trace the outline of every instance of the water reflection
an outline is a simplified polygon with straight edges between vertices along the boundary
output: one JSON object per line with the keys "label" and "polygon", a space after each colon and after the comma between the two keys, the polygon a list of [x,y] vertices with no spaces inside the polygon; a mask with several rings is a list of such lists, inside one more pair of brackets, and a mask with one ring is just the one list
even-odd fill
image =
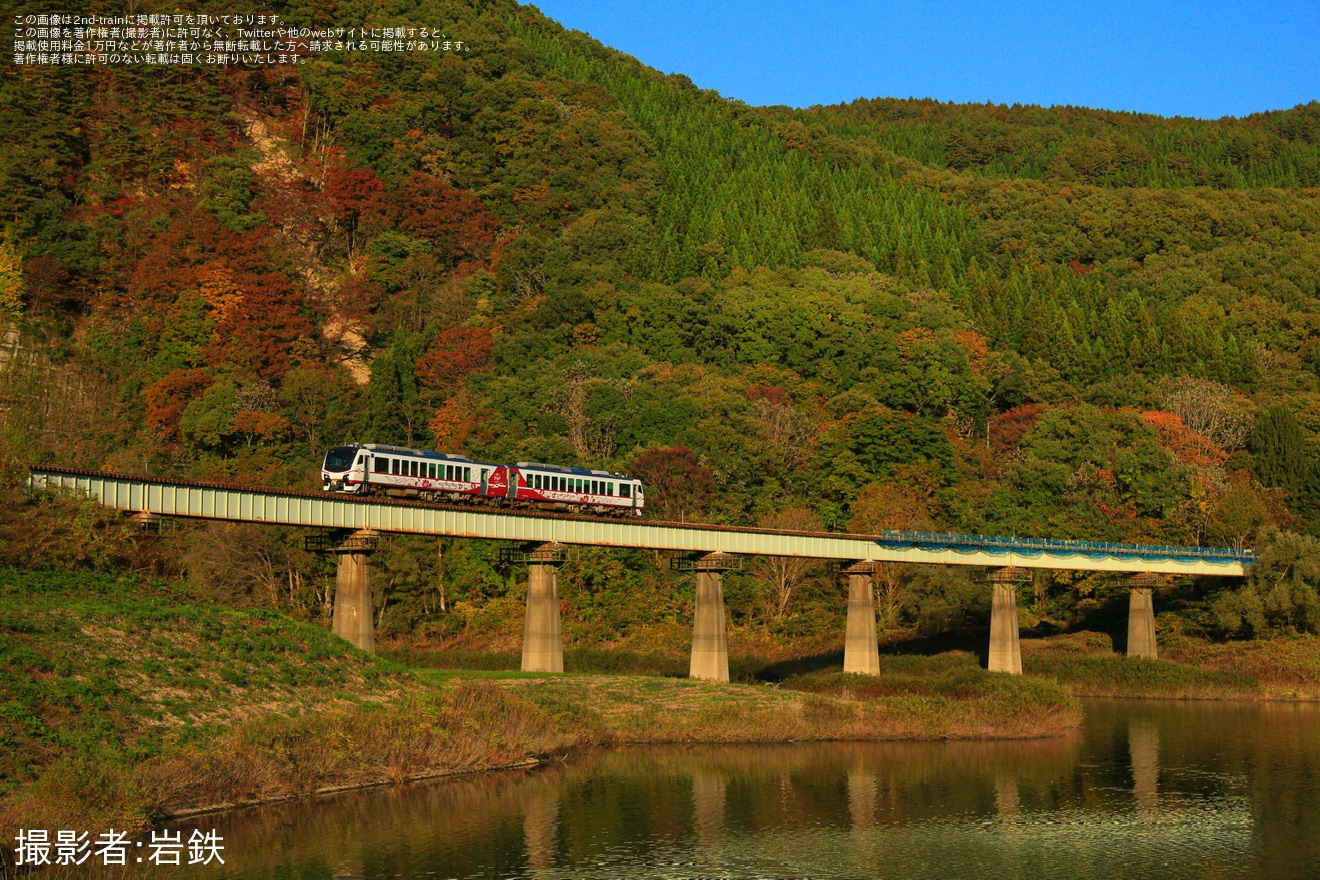
{"label": "water reflection", "polygon": [[1143,819],[1152,820],[1158,817],[1159,743],[1159,733],[1154,719],[1147,717],[1134,717],[1129,721],[1128,742],[1134,789],[1138,816]]}
{"label": "water reflection", "polygon": [[498,774],[344,796],[310,804],[281,805],[182,825],[214,827],[225,836],[230,863],[222,869],[188,869],[188,877],[325,878],[346,874],[382,878],[916,878],[957,877],[1040,878],[1193,878],[1306,876],[1320,861],[1320,712],[1313,706],[1156,705],[1090,702],[1084,728],[1069,738],[1036,742],[908,744],[827,744],[759,747],[638,749],[596,754],[529,772]]}
{"label": "water reflection", "polygon": [[556,789],[551,786],[542,785],[525,800],[523,808],[523,823],[528,875],[537,879],[553,877],[558,853],[559,802]]}

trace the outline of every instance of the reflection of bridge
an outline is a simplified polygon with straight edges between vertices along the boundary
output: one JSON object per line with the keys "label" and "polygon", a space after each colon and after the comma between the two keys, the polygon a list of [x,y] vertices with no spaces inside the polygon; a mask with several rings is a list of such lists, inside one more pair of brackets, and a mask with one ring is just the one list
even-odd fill
{"label": "reflection of bridge", "polygon": [[697,599],[691,672],[694,677],[728,680],[721,573],[736,566],[737,555],[792,556],[842,561],[850,582],[844,670],[875,674],[879,665],[871,579],[876,568],[887,561],[993,567],[991,668],[1020,673],[1014,587],[1026,568],[1065,569],[1126,573],[1133,578],[1129,652],[1153,657],[1155,649],[1151,590],[1156,575],[1241,576],[1253,557],[1250,551],[1010,538],[917,532],[886,532],[879,536],[793,532],[687,523],[605,520],[579,516],[447,506],[215,484],[32,465],[31,485],[80,491],[108,506],[148,516],[176,516],[320,528],[322,546],[339,555],[334,630],[366,651],[374,648],[368,561],[379,533],[400,533],[512,541],[531,546],[529,552],[514,554],[530,571],[524,646],[524,670],[563,671],[556,569],[563,560],[562,544],[659,549],[688,557],[675,565],[697,572]]}

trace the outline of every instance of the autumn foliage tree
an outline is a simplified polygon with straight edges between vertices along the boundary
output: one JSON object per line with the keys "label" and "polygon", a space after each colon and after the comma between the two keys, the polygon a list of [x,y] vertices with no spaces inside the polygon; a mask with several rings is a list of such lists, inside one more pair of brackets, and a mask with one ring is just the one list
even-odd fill
{"label": "autumn foliage tree", "polygon": [[145,393],[147,409],[145,418],[149,427],[156,431],[163,441],[171,442],[179,438],[179,423],[188,404],[202,394],[215,381],[205,369],[179,369],[173,371],[149,387]]}
{"label": "autumn foliage tree", "polygon": [[265,273],[259,275],[235,276],[242,293],[242,297],[224,312],[224,317],[216,325],[213,343],[208,354],[214,363],[235,363],[266,380],[278,380],[291,367],[290,350],[294,342],[301,337],[310,337],[313,332],[312,323],[303,312],[304,304],[301,292],[281,274]]}
{"label": "autumn foliage tree", "polygon": [[356,260],[361,242],[363,227],[380,215],[384,202],[385,187],[372,169],[344,167],[336,165],[329,168],[326,173],[323,191],[344,226],[348,259],[351,264]]}
{"label": "autumn foliage tree", "polygon": [[488,328],[456,327],[439,333],[417,363],[414,375],[423,385],[431,389],[442,390],[454,388],[470,373],[488,368],[492,362],[493,338]]}
{"label": "autumn foliage tree", "polygon": [[1148,411],[1141,414],[1143,421],[1155,428],[1159,444],[1181,461],[1191,466],[1206,468],[1222,466],[1227,458],[1227,453],[1215,446],[1209,438],[1192,430],[1185,425],[1180,417],[1172,413],[1160,411]]}
{"label": "autumn foliage tree", "polygon": [[414,172],[404,183],[394,199],[390,201],[389,214],[396,227],[413,236],[431,241],[437,259],[451,265],[460,261],[484,258],[493,247],[497,223],[485,206],[470,193],[450,187],[443,180],[422,172]]}
{"label": "autumn foliage tree", "polygon": [[471,406],[466,393],[461,390],[456,394],[450,397],[439,407],[427,425],[434,437],[436,448],[451,451],[465,451],[468,441],[475,438],[487,442],[491,439],[489,420],[492,415],[490,410]]}
{"label": "autumn foliage tree", "polygon": [[643,481],[647,507],[655,511],[659,517],[693,519],[706,515],[714,504],[716,492],[716,478],[712,469],[701,464],[696,455],[689,447],[681,446],[648,450],[635,457],[628,472]]}

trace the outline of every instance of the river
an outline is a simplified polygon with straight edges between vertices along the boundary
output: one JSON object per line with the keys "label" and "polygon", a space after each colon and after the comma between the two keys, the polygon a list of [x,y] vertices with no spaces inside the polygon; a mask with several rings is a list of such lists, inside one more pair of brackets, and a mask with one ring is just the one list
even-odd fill
{"label": "river", "polygon": [[215,829],[227,863],[130,871],[130,875],[205,878],[693,878],[1285,878],[1320,877],[1320,705],[1087,701],[1083,728],[1064,739],[986,743],[801,744],[764,747],[651,747],[598,752],[528,771],[495,773],[196,818],[178,824],[183,836]]}

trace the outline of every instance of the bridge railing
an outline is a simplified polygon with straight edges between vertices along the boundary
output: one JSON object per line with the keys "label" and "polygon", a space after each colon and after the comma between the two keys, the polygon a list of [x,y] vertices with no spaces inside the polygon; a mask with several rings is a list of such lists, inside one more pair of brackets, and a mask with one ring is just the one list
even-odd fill
{"label": "bridge railing", "polygon": [[1150,545],[1053,539],[1025,538],[900,530],[884,530],[880,536],[882,543],[892,546],[911,546],[938,547],[954,549],[961,547],[1031,553],[1040,552],[1072,553],[1094,557],[1198,559],[1228,560],[1249,564],[1256,558],[1251,549],[1208,548],[1184,546]]}

